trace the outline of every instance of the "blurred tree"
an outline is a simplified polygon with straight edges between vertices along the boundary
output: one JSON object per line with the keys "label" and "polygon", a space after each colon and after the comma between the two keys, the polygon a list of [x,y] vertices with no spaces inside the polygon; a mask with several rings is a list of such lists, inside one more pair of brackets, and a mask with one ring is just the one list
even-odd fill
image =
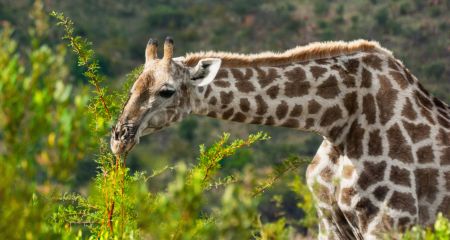
{"label": "blurred tree", "polygon": [[50,226],[46,224],[45,218],[52,207],[48,202],[54,193],[64,188],[62,184],[67,184],[74,180],[73,172],[78,161],[86,157],[96,144],[90,136],[90,130],[88,124],[88,116],[84,113],[89,98],[85,88],[77,88],[68,82],[68,70],[65,63],[66,48],[62,44],[52,48],[41,41],[47,37],[48,29],[47,15],[42,11],[42,5],[41,1],[36,1],[31,15],[35,22],[34,27],[29,29],[31,44],[27,45],[21,45],[19,53],[18,43],[12,37],[13,30],[8,23],[3,22],[0,27],[0,171],[2,178],[0,185],[0,197],[2,201],[0,205],[0,232],[3,239],[17,239],[41,237],[51,234]]}

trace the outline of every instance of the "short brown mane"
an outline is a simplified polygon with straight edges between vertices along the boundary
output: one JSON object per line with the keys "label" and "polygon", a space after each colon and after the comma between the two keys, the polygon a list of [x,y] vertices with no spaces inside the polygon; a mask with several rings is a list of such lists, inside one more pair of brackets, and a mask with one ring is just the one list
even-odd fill
{"label": "short brown mane", "polygon": [[348,42],[341,41],[319,42],[311,43],[305,46],[299,46],[281,53],[266,52],[255,54],[244,54],[224,52],[216,52],[212,51],[206,52],[190,53],[185,56],[184,63],[189,66],[194,66],[200,60],[206,58],[218,58],[222,59],[222,67],[237,67],[260,66],[273,66],[286,64],[296,62],[333,57],[341,55],[350,54],[358,52],[372,52],[376,51],[391,54],[391,52],[383,48],[376,41],[358,40]]}

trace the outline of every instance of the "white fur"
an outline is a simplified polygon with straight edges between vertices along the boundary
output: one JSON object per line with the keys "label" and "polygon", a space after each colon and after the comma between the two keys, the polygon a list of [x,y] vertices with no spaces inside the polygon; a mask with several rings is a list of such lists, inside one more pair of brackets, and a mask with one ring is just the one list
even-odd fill
{"label": "white fur", "polygon": [[[197,65],[190,74],[193,75],[199,71],[207,71],[207,75],[202,79],[195,81],[194,80],[196,86],[203,86],[207,85],[211,82],[213,81],[217,74],[221,65],[221,59],[217,58],[207,58],[200,60]],[[209,64],[206,70],[203,66],[205,63]]]}

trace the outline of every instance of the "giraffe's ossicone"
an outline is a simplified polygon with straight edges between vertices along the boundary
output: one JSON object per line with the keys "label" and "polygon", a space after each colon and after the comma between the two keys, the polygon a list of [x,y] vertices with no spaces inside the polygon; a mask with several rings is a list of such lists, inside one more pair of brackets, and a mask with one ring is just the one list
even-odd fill
{"label": "giraffe's ossicone", "polygon": [[433,222],[439,211],[450,218],[450,107],[427,92],[407,68],[388,51],[375,42],[364,41],[315,43],[292,49],[282,53],[265,53],[250,55],[219,52],[205,52],[189,54],[183,57],[173,58],[173,42],[170,38],[165,41],[163,59],[157,59],[157,41],[149,41],[145,53],[146,61],[143,71],[135,82],[130,92],[130,96],[112,132],[111,149],[116,154],[122,154],[131,150],[141,137],[181,120],[190,113],[244,123],[277,126],[315,132],[325,138],[307,171],[308,185],[316,200],[320,220],[319,239],[375,239],[392,231],[402,230],[415,224],[428,225]]}

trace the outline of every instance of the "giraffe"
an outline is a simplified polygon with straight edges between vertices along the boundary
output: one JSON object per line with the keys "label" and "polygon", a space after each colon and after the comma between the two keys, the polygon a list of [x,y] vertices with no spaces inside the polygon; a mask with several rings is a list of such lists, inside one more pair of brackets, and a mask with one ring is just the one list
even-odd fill
{"label": "giraffe", "polygon": [[324,140],[306,171],[307,183],[317,202],[316,206],[320,221],[319,228],[319,239],[378,239],[382,232],[404,229],[415,224],[430,225],[439,211],[449,218],[450,212],[450,107],[427,92],[409,70],[387,50],[374,41],[358,40],[350,42],[335,42],[313,43],[280,53],[268,52],[248,55],[222,52],[202,52],[188,54],[182,57],[173,58],[173,39],[167,38],[164,44],[164,55],[160,60],[157,56],[157,41],[150,40],[146,48],[144,69],[131,88],[130,95],[112,132],[111,149],[117,155],[131,150],[141,136],[152,133],[181,120],[190,113],[243,123],[275,126],[313,132],[323,136]]}

